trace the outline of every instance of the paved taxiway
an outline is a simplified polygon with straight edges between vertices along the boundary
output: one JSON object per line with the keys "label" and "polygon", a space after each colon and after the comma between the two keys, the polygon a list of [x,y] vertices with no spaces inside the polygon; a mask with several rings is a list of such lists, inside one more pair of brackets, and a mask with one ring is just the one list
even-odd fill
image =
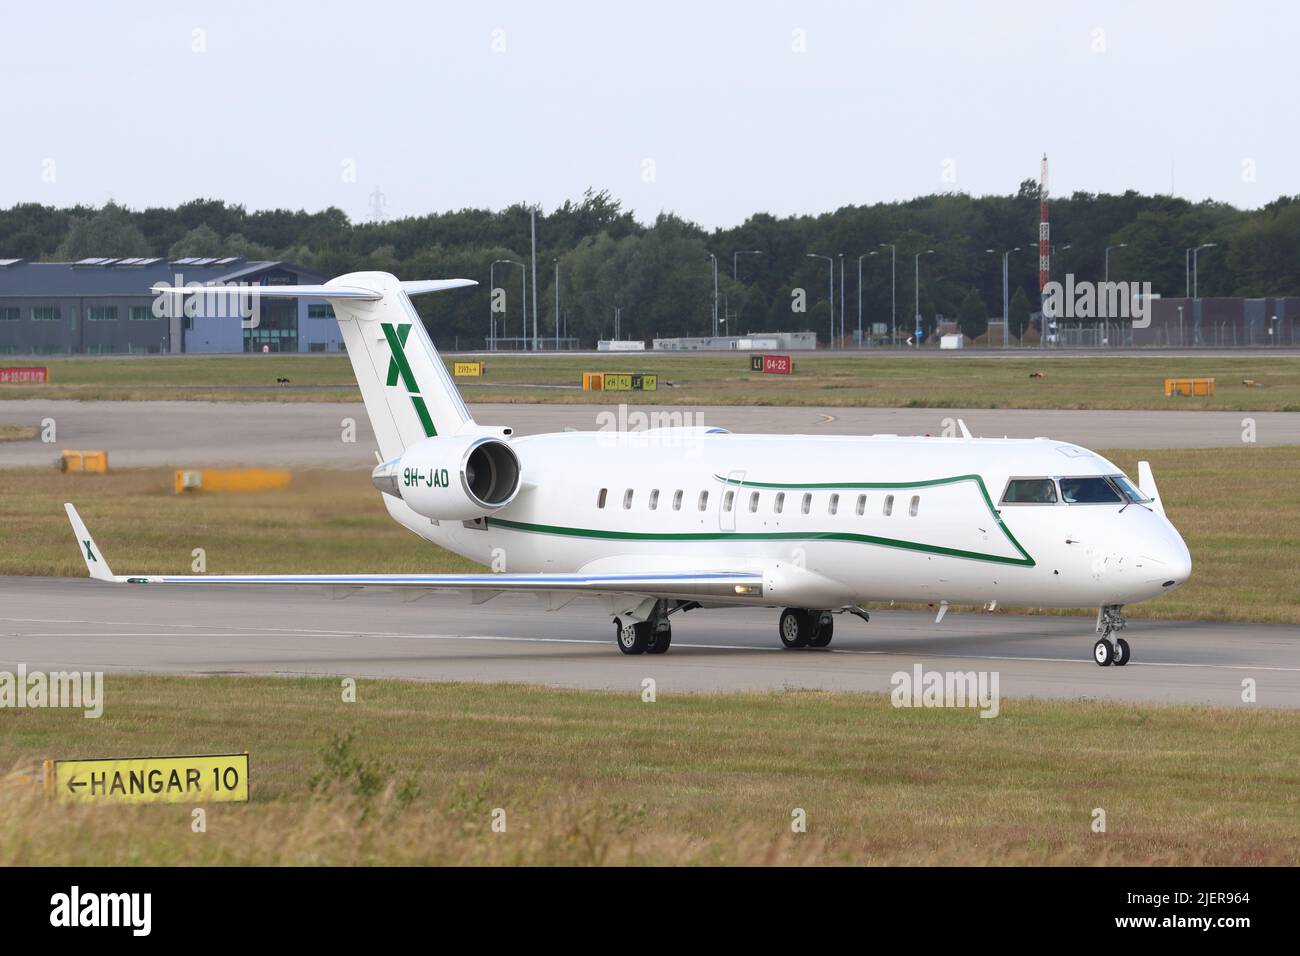
{"label": "paved taxiway", "polygon": [[[40,427],[45,418],[56,422],[56,445],[34,440],[0,443],[0,467],[49,466],[62,448],[107,449],[114,467],[273,465],[292,467],[373,467],[373,436],[361,403],[220,403],[172,401],[107,402],[0,400],[0,421]],[[1300,445],[1300,414],[1273,412],[1102,411],[995,409],[935,409],[727,406],[630,406],[627,417],[635,425],[637,411],[658,417],[657,423],[719,426],[738,432],[826,434],[941,434],[945,419],[962,418],[974,434],[989,437],[1049,437],[1095,448],[1241,447],[1242,419],[1253,418],[1259,445]],[[610,414],[609,406],[544,404],[475,404],[471,408],[479,423],[509,425],[519,434],[603,427],[600,413]],[[344,419],[355,422],[355,443],[342,441]]]}
{"label": "paved taxiway", "polygon": [[1202,703],[1240,707],[1243,679],[1255,680],[1259,706],[1300,708],[1300,627],[1182,622],[1132,621],[1127,633],[1135,658],[1126,668],[1099,668],[1090,661],[1092,618],[951,612],[939,627],[930,614],[878,611],[869,625],[846,615],[837,617],[834,643],[828,651],[784,651],[777,642],[775,610],[755,609],[691,612],[675,617],[673,648],[664,656],[622,656],[613,644],[610,620],[594,602],[577,602],[559,611],[542,613],[531,596],[502,596],[478,608],[456,595],[437,595],[410,602],[394,592],[368,591],[337,601],[320,589],[232,587],[206,590],[101,584],[84,579],[16,578],[0,578],[0,668],[69,669],[154,673],[328,675],[411,679],[520,682],[640,693],[642,679],[653,676],[660,694],[721,690],[803,688],[887,692],[891,674],[920,665],[933,670],[996,670],[1003,698],[1027,697]]}

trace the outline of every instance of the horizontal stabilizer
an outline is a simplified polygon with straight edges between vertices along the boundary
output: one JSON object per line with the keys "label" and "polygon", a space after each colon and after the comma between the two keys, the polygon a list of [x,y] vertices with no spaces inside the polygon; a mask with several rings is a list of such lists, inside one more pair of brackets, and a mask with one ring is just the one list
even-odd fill
{"label": "horizontal stabilizer", "polygon": [[382,299],[382,293],[366,289],[354,287],[322,285],[263,286],[223,285],[178,287],[159,284],[151,287],[150,291],[156,294],[198,294],[202,293],[229,294],[256,297],[325,298],[376,301]]}

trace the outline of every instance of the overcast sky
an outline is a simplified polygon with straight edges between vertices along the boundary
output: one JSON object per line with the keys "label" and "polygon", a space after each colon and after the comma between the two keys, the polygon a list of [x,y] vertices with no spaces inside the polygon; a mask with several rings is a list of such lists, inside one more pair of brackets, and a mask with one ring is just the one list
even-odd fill
{"label": "overcast sky", "polygon": [[669,209],[709,227],[736,224],[753,212],[810,213],[955,189],[973,194],[1010,193],[1050,155],[1052,193],[1135,189],[1255,207],[1300,189],[1297,65],[1300,7],[1290,3],[1128,2],[848,3],[595,3],[183,2],[10,2],[0,21],[0,207],[31,200],[58,205],[115,201],[138,208],[209,196],[257,208],[341,208],[355,220],[369,218],[372,192],[382,191],[389,216],[536,201],[548,209],[591,186],[608,189],[645,220]]}

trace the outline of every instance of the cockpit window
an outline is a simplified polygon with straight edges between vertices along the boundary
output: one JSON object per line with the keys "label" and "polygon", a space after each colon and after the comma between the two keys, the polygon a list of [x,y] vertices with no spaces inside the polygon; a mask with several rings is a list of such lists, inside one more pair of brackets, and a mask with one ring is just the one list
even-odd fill
{"label": "cockpit window", "polygon": [[1008,484],[1002,498],[1002,504],[1056,504],[1057,496],[1055,482],[1048,478],[1029,478],[1027,479],[1012,479]]}
{"label": "cockpit window", "polygon": [[1061,498],[1067,503],[1121,503],[1122,499],[1115,487],[1105,477],[1082,477],[1078,478],[1060,478]]}
{"label": "cockpit window", "polygon": [[1109,478],[1123,495],[1131,502],[1142,504],[1149,503],[1151,499],[1147,496],[1138,488],[1124,475],[1114,475]]}

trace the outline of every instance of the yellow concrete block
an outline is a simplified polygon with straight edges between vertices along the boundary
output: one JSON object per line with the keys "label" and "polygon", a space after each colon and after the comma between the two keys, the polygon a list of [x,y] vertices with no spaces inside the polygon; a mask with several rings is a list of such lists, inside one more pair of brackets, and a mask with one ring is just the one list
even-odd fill
{"label": "yellow concrete block", "polygon": [[174,486],[176,495],[188,491],[200,491],[234,493],[279,490],[287,487],[291,479],[291,471],[285,470],[248,468],[244,469],[225,469],[179,470],[175,472]]}

